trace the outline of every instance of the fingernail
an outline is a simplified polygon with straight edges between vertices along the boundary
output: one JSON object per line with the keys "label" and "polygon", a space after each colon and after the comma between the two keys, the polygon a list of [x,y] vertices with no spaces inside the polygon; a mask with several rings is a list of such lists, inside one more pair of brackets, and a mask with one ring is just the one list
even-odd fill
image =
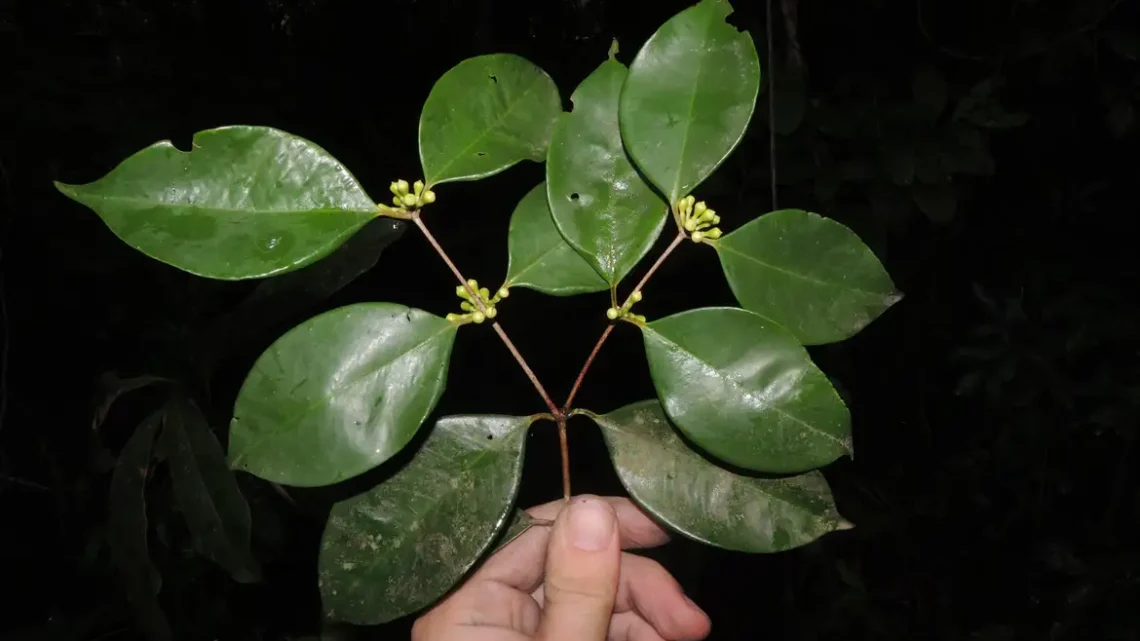
{"label": "fingernail", "polygon": [[569,514],[568,527],[569,540],[572,545],[580,550],[593,552],[604,549],[610,544],[613,534],[613,525],[614,517],[609,507],[598,501],[586,500],[572,503]]}

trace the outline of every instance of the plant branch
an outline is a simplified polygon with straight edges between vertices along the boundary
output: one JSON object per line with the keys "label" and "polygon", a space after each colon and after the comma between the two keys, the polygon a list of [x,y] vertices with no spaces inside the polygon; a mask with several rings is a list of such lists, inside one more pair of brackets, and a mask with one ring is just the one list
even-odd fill
{"label": "plant branch", "polygon": [[561,460],[561,465],[562,483],[564,500],[568,501],[571,497],[571,492],[568,443],[567,430],[567,420],[564,415],[560,415],[557,420]]}
{"label": "plant branch", "polygon": [[[449,268],[460,283],[468,292],[471,298],[482,313],[486,314],[487,309],[479,293],[472,288],[442,247],[428,229],[418,211],[414,211],[410,216],[425,238]],[[565,422],[563,416],[531,368],[500,325],[496,322],[492,322],[492,326],[514,358],[526,374],[556,420],[562,419],[562,426]]]}
{"label": "plant branch", "polygon": [[[582,384],[585,377],[601,348],[614,329],[615,322],[611,322],[602,333],[592,350],[579,373],[572,387],[562,408],[562,413],[566,414],[571,410],[571,406]],[[667,258],[688,235],[680,229],[675,237],[642,278],[634,289],[634,292],[641,291]]]}

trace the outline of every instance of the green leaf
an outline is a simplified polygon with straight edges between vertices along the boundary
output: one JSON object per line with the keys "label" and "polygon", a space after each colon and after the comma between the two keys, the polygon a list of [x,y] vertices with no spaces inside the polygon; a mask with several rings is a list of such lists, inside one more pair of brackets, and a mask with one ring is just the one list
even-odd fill
{"label": "green leaf", "polygon": [[495,542],[495,547],[492,555],[501,550],[528,530],[538,522],[526,512],[520,509],[516,509],[513,514],[511,520],[504,531],[499,535]]}
{"label": "green leaf", "polygon": [[507,522],[519,487],[527,427],[535,420],[530,417],[484,416],[451,416],[439,420],[417,455],[392,477],[369,491],[333,506],[323,538],[319,561],[319,582],[324,610],[330,619],[364,625],[384,623],[429,606],[458,582],[488,548]]}
{"label": "green leaf", "polygon": [[172,636],[168,623],[157,598],[162,583],[161,576],[148,554],[148,523],[146,511],[145,489],[155,437],[163,422],[163,410],[160,409],[142,422],[122,449],[110,481],[106,538],[112,559],[119,571],[129,601],[134,611],[139,627],[151,641],[169,640]]}
{"label": "green leaf", "polygon": [[957,193],[952,184],[948,183],[943,184],[921,185],[916,185],[912,187],[911,193],[916,205],[933,223],[946,223],[954,219],[957,209]]}
{"label": "green leaf", "polygon": [[546,182],[532,189],[518,204],[511,218],[508,236],[508,250],[509,256],[505,286],[530,288],[550,295],[563,296],[603,291],[609,288],[608,284],[574,248],[567,243],[556,227],[548,205]]}
{"label": "green leaf", "polygon": [[625,66],[615,60],[607,60],[585,79],[572,95],[573,112],[562,115],[555,129],[547,159],[547,189],[550,209],[559,232],[611,286],[615,287],[650,249],[663,228],[668,207],[632,165],[624,150],[618,123],[618,106],[623,84],[628,74]]}
{"label": "green leaf", "polygon": [[759,217],[728,234],[715,243],[729,285],[742,306],[777,322],[806,344],[819,344],[839,341],[853,336],[901,298],[888,274],[870,249],[846,226],[818,215],[800,210],[780,210]]}
{"label": "green leaf", "polygon": [[512,54],[489,54],[466,59],[447,71],[434,85],[423,107],[419,128],[419,151],[426,182],[429,186],[448,182],[480,179],[500,172],[523,160],[543,161],[555,121],[561,111],[561,99],[553,80],[542,70],[526,59]]}
{"label": "green leaf", "polygon": [[435,406],[443,391],[457,326],[424,311],[390,303],[362,303],[335,309],[306,321],[281,337],[257,360],[239,392],[231,425],[229,458],[231,466],[273,482],[297,486],[322,486],[350,478],[381,464],[406,445]]}
{"label": "green leaf", "polygon": [[738,475],[713,464],[689,448],[670,425],[659,402],[655,399],[635,403],[605,415],[592,417],[600,427],[621,482],[639,505],[671,529],[693,540],[731,550],[758,553],[778,552],[805,545],[830,532],[853,527],[837,513],[826,479],[817,471],[789,478],[767,479]]}
{"label": "green leaf", "polygon": [[82,185],[54,184],[62,193],[94,210],[120,239],[150,257],[196,275],[223,280],[260,278],[295,270],[328,255],[376,215],[376,206],[350,172],[326,151],[308,140],[269,127],[229,126],[195,133],[189,153],[178,150],[170,141],[160,141],[132,155],[98,181]]}
{"label": "green leaf", "polygon": [[162,446],[167,455],[174,496],[186,521],[194,547],[201,554],[227,570],[236,581],[246,583],[258,581],[260,572],[250,550],[251,532],[251,519],[249,507],[238,486],[235,476],[227,465],[225,453],[207,423],[207,419],[192,401],[183,397],[176,397],[167,404],[165,425],[161,436]]}
{"label": "green leaf", "polygon": [[735,308],[703,308],[684,312],[646,324],[642,329],[652,379],[668,415],[689,438],[712,455],[737,466],[761,472],[779,474],[796,473],[826,465],[851,450],[850,417],[843,401],[794,336],[773,322],[755,313]]}
{"label": "green leaf", "polygon": [[924,119],[930,122],[936,121],[945,109],[947,103],[949,90],[945,78],[935,69],[931,67],[925,67],[916,72],[912,85],[912,89],[915,103]]}
{"label": "green leaf", "polygon": [[643,46],[632,63],[620,100],[620,125],[626,148],[636,164],[672,205],[691,192],[719,166],[741,140],[753,113],[760,84],[760,67],[754,43],[748,32],[739,32],[725,21],[733,9],[726,0],[703,0],[699,4],[682,11],[662,25]]}

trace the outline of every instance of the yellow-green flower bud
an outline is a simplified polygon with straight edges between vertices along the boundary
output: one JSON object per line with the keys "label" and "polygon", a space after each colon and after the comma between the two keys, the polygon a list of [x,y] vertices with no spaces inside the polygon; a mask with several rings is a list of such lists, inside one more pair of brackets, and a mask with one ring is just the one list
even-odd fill
{"label": "yellow-green flower bud", "polygon": [[478,291],[479,286],[477,280],[473,279],[468,279],[465,284],[472,290]]}
{"label": "yellow-green flower bud", "polygon": [[707,238],[715,240],[720,238],[722,234],[721,230],[718,228],[713,228],[704,233]]}
{"label": "yellow-green flower bud", "polygon": [[430,204],[435,202],[436,196],[432,190],[428,190],[423,193],[421,197],[424,204]]}
{"label": "yellow-green flower bud", "polygon": [[478,291],[483,300],[490,300],[490,293],[488,288],[482,286]]}
{"label": "yellow-green flower bud", "polygon": [[685,220],[683,225],[686,231],[693,232],[696,228],[698,224],[696,219],[689,218]]}
{"label": "yellow-green flower bud", "polygon": [[398,193],[402,196],[408,193],[409,189],[409,183],[405,180],[401,179],[396,182]]}
{"label": "yellow-green flower bud", "polygon": [[631,314],[631,317],[636,321],[641,323],[645,323],[646,321],[646,317],[642,315],[636,314]]}
{"label": "yellow-green flower bud", "polygon": [[713,215],[710,221],[709,222],[713,225],[718,225],[721,219],[718,215]]}
{"label": "yellow-green flower bud", "polygon": [[505,299],[509,297],[509,290],[507,287],[503,287],[498,290],[497,294],[500,298]]}
{"label": "yellow-green flower bud", "polygon": [[696,215],[701,216],[707,209],[706,202],[702,201],[695,204],[693,211]]}
{"label": "yellow-green flower bud", "polygon": [[641,301],[643,297],[641,290],[636,290],[630,295],[630,299],[633,303],[637,303]]}
{"label": "yellow-green flower bud", "polygon": [[402,209],[404,205],[402,197],[398,195],[393,197],[393,202],[396,207]]}
{"label": "yellow-green flower bud", "polygon": [[472,312],[476,311],[475,306],[471,303],[463,300],[460,304],[461,310],[468,312]]}
{"label": "yellow-green flower bud", "polygon": [[406,207],[414,207],[417,203],[417,199],[414,195],[410,194],[404,194],[402,197],[402,204]]}
{"label": "yellow-green flower bud", "polygon": [[446,320],[449,322],[455,322],[459,320],[460,316],[456,314],[452,313],[450,313],[446,315]]}
{"label": "yellow-green flower bud", "polygon": [[497,315],[497,310],[495,306],[491,306],[487,308],[486,315],[487,319],[494,319]]}
{"label": "yellow-green flower bud", "polygon": [[481,324],[487,319],[483,312],[475,311],[472,315],[472,320],[477,324]]}
{"label": "yellow-green flower bud", "polygon": [[419,196],[422,192],[424,188],[424,184],[423,181],[417,180],[413,185],[413,190],[415,195]]}
{"label": "yellow-green flower bud", "polygon": [[389,189],[394,195],[398,196],[402,195],[399,191],[398,182],[394,181],[390,185]]}
{"label": "yellow-green flower bud", "polygon": [[691,238],[693,242],[698,243],[702,242],[705,237],[705,233],[698,231],[692,232]]}
{"label": "yellow-green flower bud", "polygon": [[616,320],[620,313],[618,309],[612,307],[607,310],[606,315],[609,320]]}
{"label": "yellow-green flower bud", "polygon": [[466,299],[470,298],[468,293],[466,289],[463,285],[456,286],[456,295],[462,298]]}

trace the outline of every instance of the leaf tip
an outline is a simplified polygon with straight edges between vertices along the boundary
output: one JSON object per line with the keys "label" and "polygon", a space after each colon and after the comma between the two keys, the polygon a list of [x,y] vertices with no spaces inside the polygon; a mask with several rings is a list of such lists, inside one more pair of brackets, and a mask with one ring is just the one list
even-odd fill
{"label": "leaf tip", "polygon": [[834,524],[834,531],[843,531],[855,529],[855,525],[853,523],[842,517],[837,517],[837,518]]}
{"label": "leaf tip", "polygon": [[905,296],[903,292],[899,291],[895,291],[885,297],[884,301],[885,307],[889,308],[902,301]]}

